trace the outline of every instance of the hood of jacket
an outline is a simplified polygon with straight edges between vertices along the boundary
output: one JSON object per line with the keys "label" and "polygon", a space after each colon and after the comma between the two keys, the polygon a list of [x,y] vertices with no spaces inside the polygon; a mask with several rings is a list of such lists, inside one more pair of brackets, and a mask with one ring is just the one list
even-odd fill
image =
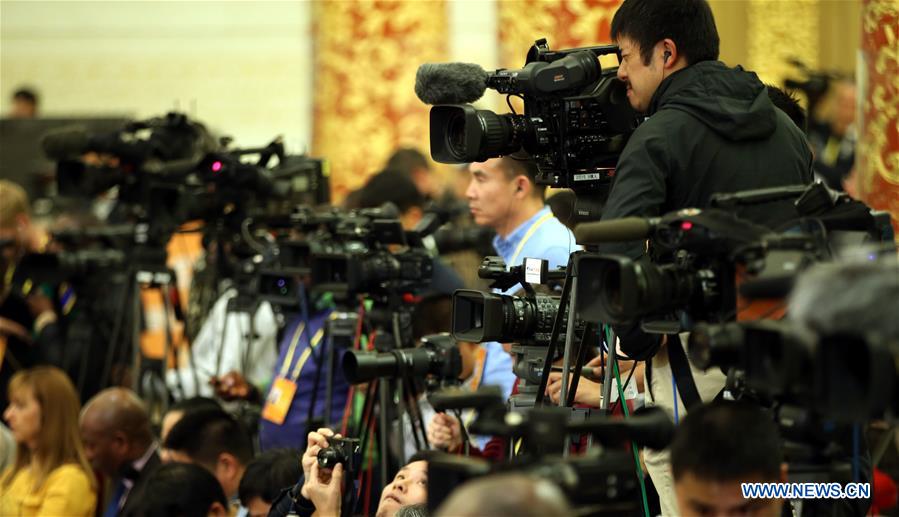
{"label": "hood of jacket", "polygon": [[740,67],[730,68],[718,61],[703,61],[679,70],[662,81],[651,100],[649,114],[665,109],[676,109],[690,114],[724,137],[732,141],[755,140],[766,138],[776,130],[776,113],[765,86],[753,72],[747,72]]}

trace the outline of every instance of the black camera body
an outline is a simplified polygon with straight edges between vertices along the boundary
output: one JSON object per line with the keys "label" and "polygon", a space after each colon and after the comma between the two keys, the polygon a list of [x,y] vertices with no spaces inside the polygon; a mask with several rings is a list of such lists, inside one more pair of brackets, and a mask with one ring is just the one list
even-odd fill
{"label": "black camera body", "polygon": [[[491,256],[484,259],[478,271],[479,278],[492,280],[491,288],[505,291],[518,284],[523,287],[524,297],[473,290],[457,290],[453,295],[453,335],[457,340],[472,342],[484,342],[488,341],[511,342],[534,346],[545,346],[549,344],[556,314],[559,308],[560,296],[537,294],[526,277],[527,266],[521,265],[507,269],[501,257]],[[533,279],[552,287],[559,278],[564,278],[564,270],[548,272],[546,260],[524,259],[533,263],[531,270],[541,270],[541,279]],[[567,314],[563,314],[563,323],[567,324]],[[583,327],[583,322],[575,322],[579,327]],[[564,340],[564,332],[560,337]]]}
{"label": "black camera body", "polygon": [[[487,110],[479,110],[470,105],[450,104],[433,106],[430,115],[430,146],[433,160],[443,163],[466,163],[525,151],[533,157],[539,170],[536,183],[559,188],[570,188],[583,195],[603,199],[607,197],[618,156],[638,123],[638,117],[629,104],[624,83],[616,78],[617,68],[603,69],[598,60],[600,56],[618,53],[618,46],[610,45],[551,51],[545,39],[540,39],[529,50],[525,66],[517,70],[500,69],[486,75],[486,87],[511,96],[520,96],[524,101],[524,114],[497,114]],[[598,219],[598,213],[590,213],[587,218]]]}
{"label": "black camera body", "polygon": [[338,464],[343,464],[345,472],[357,472],[361,452],[360,439],[328,437],[327,439],[329,446],[320,450],[317,455],[319,468],[333,469]]}
{"label": "black camera body", "polygon": [[377,378],[399,378],[404,376],[425,380],[427,389],[430,391],[450,385],[458,385],[462,367],[461,355],[455,340],[448,333],[424,336],[417,348],[401,348],[381,353],[371,353],[348,350],[343,357],[342,364],[345,377],[349,382],[355,384],[368,382]]}

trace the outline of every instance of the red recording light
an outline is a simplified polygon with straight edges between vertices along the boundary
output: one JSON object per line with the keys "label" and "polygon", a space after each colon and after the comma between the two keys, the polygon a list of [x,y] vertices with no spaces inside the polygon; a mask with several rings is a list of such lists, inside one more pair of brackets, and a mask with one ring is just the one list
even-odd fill
{"label": "red recording light", "polygon": [[683,221],[681,225],[681,229],[684,231],[688,231],[692,229],[693,225],[693,223],[689,221]]}
{"label": "red recording light", "polygon": [[219,172],[222,168],[222,162],[218,161],[216,161],[212,163],[211,170],[214,172]]}

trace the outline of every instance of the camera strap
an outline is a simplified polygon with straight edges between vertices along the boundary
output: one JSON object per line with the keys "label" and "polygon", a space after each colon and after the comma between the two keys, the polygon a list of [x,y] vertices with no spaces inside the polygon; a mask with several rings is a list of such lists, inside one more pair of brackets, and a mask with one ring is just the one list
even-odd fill
{"label": "camera strap", "polygon": [[[693,377],[679,334],[670,334],[668,337],[668,345],[667,347],[671,371],[681,398],[687,411],[703,404]],[[673,404],[677,404],[676,399]]]}

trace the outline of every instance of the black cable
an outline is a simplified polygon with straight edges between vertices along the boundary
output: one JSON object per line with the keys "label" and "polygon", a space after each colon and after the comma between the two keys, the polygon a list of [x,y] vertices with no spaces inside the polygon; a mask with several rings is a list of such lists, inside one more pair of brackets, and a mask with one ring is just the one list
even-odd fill
{"label": "black cable", "polygon": [[461,435],[463,440],[464,453],[465,457],[470,455],[470,446],[471,440],[470,436],[467,431],[462,415],[462,411],[459,409],[455,409],[454,413],[460,424]]}

